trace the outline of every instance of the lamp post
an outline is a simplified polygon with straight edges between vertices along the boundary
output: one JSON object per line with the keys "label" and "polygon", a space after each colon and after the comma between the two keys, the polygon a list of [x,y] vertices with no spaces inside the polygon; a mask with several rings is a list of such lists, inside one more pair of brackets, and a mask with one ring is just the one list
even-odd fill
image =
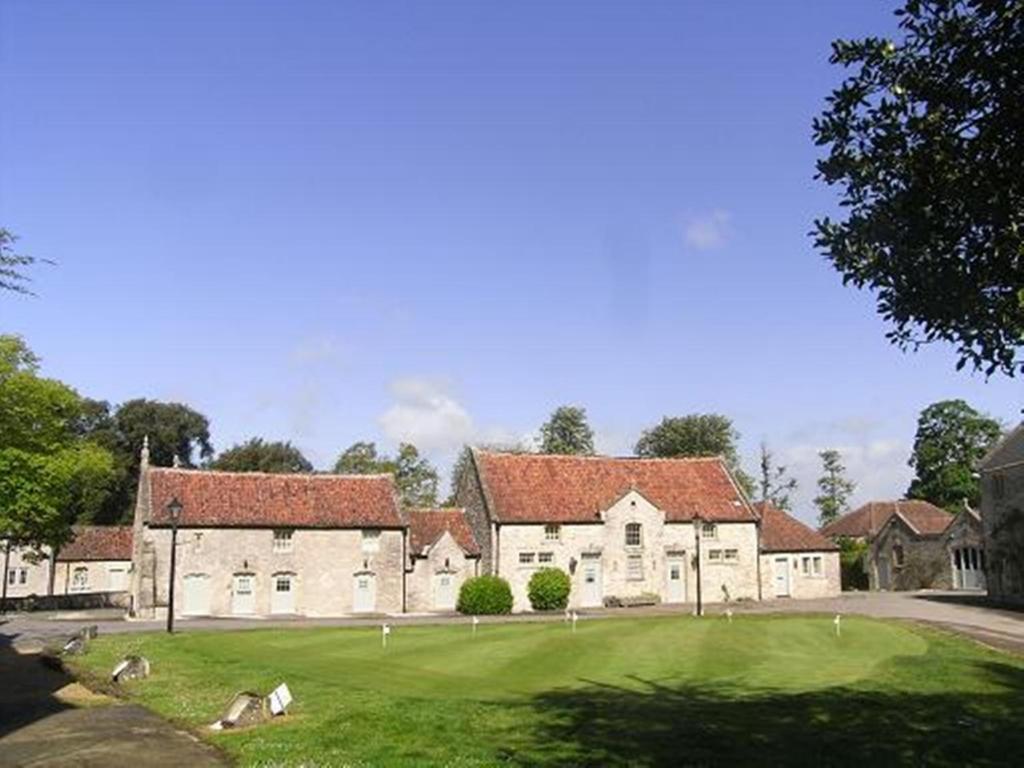
{"label": "lamp post", "polygon": [[170,560],[170,578],[168,604],[167,627],[167,633],[173,633],[175,580],[176,576],[176,547],[177,525],[183,506],[176,496],[168,503],[166,508],[170,516],[171,522],[172,534]]}
{"label": "lamp post", "polygon": [[702,522],[700,515],[694,517],[694,526],[696,541],[696,613],[698,617],[703,615],[702,594],[701,552]]}

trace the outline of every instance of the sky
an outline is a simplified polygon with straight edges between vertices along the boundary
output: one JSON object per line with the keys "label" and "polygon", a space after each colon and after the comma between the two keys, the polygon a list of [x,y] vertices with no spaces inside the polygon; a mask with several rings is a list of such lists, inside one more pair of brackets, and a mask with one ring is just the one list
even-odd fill
{"label": "sky", "polygon": [[800,483],[795,512],[810,521],[821,448],[839,448],[858,487],[853,502],[901,496],[912,475],[908,462],[918,412],[933,401],[958,397],[1012,425],[1024,404],[1021,381],[956,371],[953,349],[941,345],[908,355],[889,345],[871,295],[844,286],[808,236],[815,217],[835,212],[836,193],[815,180],[811,121],[843,74],[827,61],[831,39],[894,34],[893,2],[435,2],[431,3],[261,2],[45,2],[0,0],[0,225],[20,235],[19,250],[57,263],[33,269],[36,298],[0,298],[0,332],[20,333],[43,359],[43,370],[92,397],[118,402],[137,397],[184,401],[209,417],[217,450],[254,436],[293,441],[322,469],[353,441],[413,442],[445,470],[462,443],[528,440],[555,407],[566,402],[586,407],[602,453],[629,454],[640,432],[667,415],[717,411],[734,419],[749,472],[763,440]]}

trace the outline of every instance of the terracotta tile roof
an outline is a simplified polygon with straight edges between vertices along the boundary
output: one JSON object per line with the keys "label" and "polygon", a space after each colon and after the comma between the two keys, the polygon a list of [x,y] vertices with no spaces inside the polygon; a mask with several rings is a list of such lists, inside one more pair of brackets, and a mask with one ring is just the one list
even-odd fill
{"label": "terracotta tile roof", "polygon": [[439,540],[447,530],[467,555],[480,555],[480,548],[462,508],[442,508],[440,509],[413,509],[407,515],[410,531],[410,550],[415,555],[421,554]]}
{"label": "terracotta tile roof", "polygon": [[225,472],[171,468],[150,468],[147,473],[150,487],[150,523],[156,525],[170,525],[167,504],[176,496],[183,506],[179,526],[236,527],[310,527],[314,528],[405,527],[391,475],[280,474]]}
{"label": "terracotta tile roof", "polygon": [[74,526],[73,531],[74,538],[60,550],[56,559],[60,561],[114,560],[132,560],[132,526]]}
{"label": "terracotta tile roof", "polygon": [[869,502],[821,529],[823,535],[832,538],[847,536],[873,538],[897,511],[903,516],[910,525],[924,535],[934,535],[943,532],[953,518],[948,512],[928,502],[920,500],[889,501]]}
{"label": "terracotta tile roof", "polygon": [[690,521],[696,516],[718,521],[753,521],[757,517],[739,492],[720,458],[648,459],[497,453],[475,449],[474,453],[488,507],[497,522],[544,523],[597,522],[600,512],[607,509],[631,489],[635,489],[665,513],[667,522]]}
{"label": "terracotta tile roof", "polygon": [[762,519],[761,536],[761,550],[767,552],[832,551],[838,549],[834,543],[821,534],[770,503],[762,502],[753,505]]}

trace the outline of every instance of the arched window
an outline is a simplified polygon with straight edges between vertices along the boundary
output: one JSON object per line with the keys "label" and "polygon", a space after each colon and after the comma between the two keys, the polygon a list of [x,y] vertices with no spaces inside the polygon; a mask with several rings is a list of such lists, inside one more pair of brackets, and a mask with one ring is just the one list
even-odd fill
{"label": "arched window", "polygon": [[628,523],[625,528],[625,544],[629,547],[638,547],[642,545],[642,527],[640,523]]}
{"label": "arched window", "polygon": [[897,567],[903,567],[904,563],[904,547],[900,544],[895,544],[892,551],[894,564]]}

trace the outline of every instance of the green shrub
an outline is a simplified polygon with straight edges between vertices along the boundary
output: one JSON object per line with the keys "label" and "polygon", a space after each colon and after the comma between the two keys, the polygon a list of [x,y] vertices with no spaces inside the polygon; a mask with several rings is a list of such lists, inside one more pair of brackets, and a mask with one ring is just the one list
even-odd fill
{"label": "green shrub", "polygon": [[513,599],[511,589],[507,581],[499,577],[490,575],[485,575],[468,579],[463,583],[459,593],[457,609],[460,613],[474,615],[508,614],[512,611]]}
{"label": "green shrub", "polygon": [[841,572],[841,589],[846,590],[866,590],[869,586],[869,580],[865,565],[869,546],[867,543],[844,537],[839,540]]}
{"label": "green shrub", "polygon": [[560,610],[566,608],[571,587],[569,576],[562,570],[555,568],[542,568],[534,573],[531,577],[528,584],[528,596],[533,610]]}

